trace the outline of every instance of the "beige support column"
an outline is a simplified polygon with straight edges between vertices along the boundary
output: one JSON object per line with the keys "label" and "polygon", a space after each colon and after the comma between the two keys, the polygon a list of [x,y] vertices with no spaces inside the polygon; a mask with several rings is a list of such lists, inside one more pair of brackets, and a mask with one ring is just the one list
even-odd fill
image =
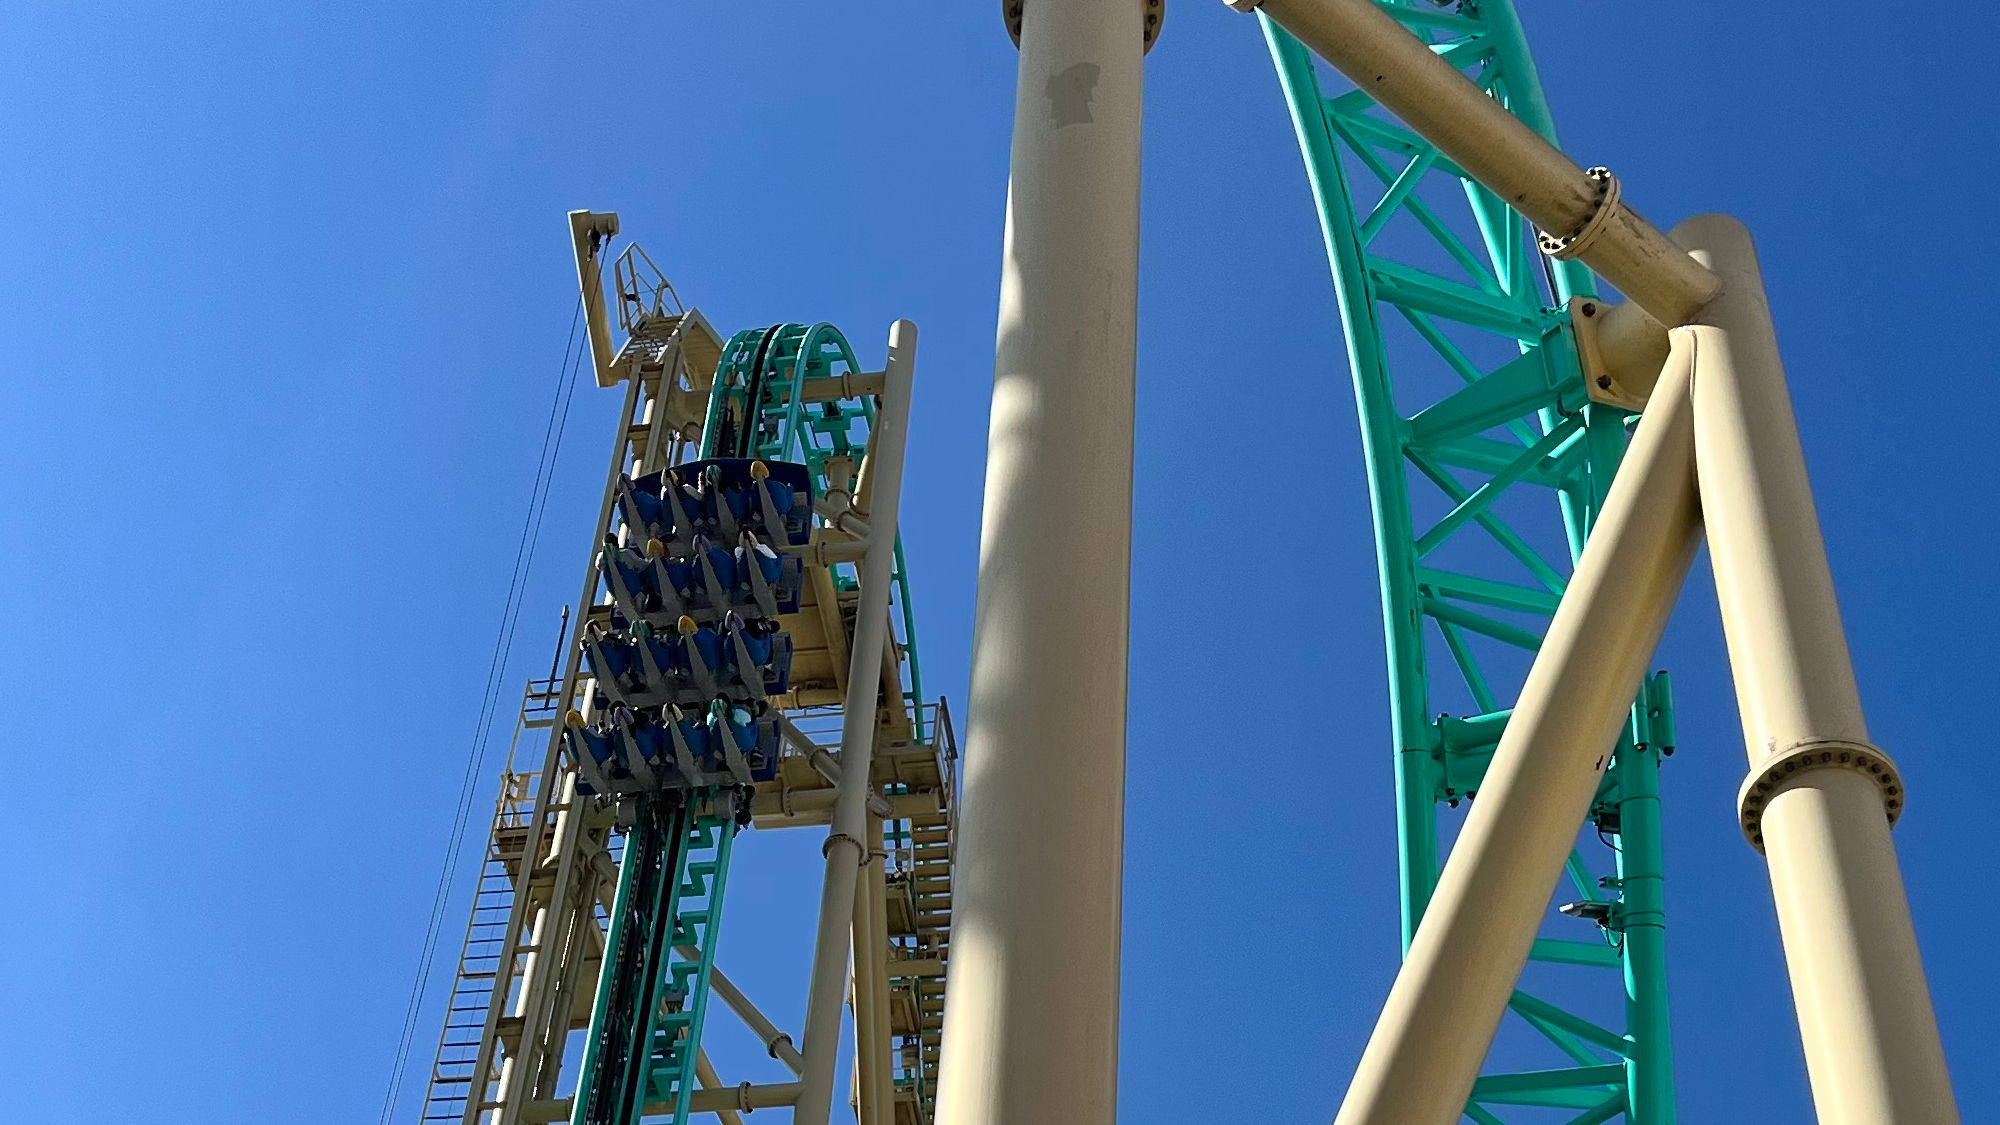
{"label": "beige support column", "polygon": [[[868,938],[856,947],[868,950],[873,964],[873,984],[869,1001],[879,1038],[879,1045],[873,1057],[874,1084],[880,1095],[873,1125],[892,1125],[895,1119],[894,1050],[889,977],[887,961],[889,949],[886,912],[886,860],[883,817],[870,815],[870,863],[862,873],[861,895],[868,903]],[[871,1125],[865,1120],[859,1125]]]}
{"label": "beige support column", "polygon": [[893,1083],[884,1080],[889,1073],[890,1036],[886,1008],[878,999],[886,990],[886,957],[874,940],[881,908],[880,889],[882,874],[882,818],[871,815],[868,819],[869,851],[859,874],[852,915],[852,1005],[855,1027],[855,1052],[854,1063],[858,1125],[890,1125],[888,1105],[893,1098]]}
{"label": "beige support column", "polygon": [[1894,765],[1869,740],[1754,246],[1742,224],[1723,216],[1701,216],[1677,227],[1674,237],[1725,280],[1722,295],[1701,312],[1694,396],[1697,456],[1720,604],[1752,770],[1742,794],[1743,829],[1767,856],[1816,1107],[1825,1125],[1943,1125],[1959,1119],[1890,830],[1905,797]]}
{"label": "beige support column", "polygon": [[862,496],[868,497],[871,534],[863,562],[843,708],[840,767],[830,829],[823,851],[826,861],[806,1010],[800,1087],[793,1125],[826,1125],[830,1119],[842,1016],[840,1000],[847,974],[854,906],[861,870],[868,861],[869,792],[873,748],[882,723],[882,659],[891,638],[889,615],[918,331],[912,322],[900,319],[891,326],[882,407],[875,417]]}
{"label": "beige support column", "polygon": [[1337,1116],[1336,1125],[1450,1125],[1460,1120],[1477,1075],[1525,963],[1640,682],[1683,584],[1701,533],[1696,494],[1688,339],[1676,329],[1670,358],[1527,679]]}
{"label": "beige support column", "polygon": [[1110,1125],[1116,1113],[1142,75],[1147,0],[1025,0],[1002,273],[961,812],[954,867],[954,912],[937,1118],[940,1125]]}

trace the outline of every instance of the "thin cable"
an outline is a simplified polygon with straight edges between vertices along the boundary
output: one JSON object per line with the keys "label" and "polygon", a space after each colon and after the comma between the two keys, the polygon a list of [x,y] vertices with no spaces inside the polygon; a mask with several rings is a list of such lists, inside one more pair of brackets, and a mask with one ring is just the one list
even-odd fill
{"label": "thin cable", "polygon": [[[582,307],[580,298],[572,320],[530,492],[530,501],[523,523],[473,737],[468,753],[453,821],[395,1056],[379,1119],[381,1125],[390,1125],[404,1079],[424,996],[435,962],[445,910],[457,871],[477,787],[488,756],[501,685],[511,656],[514,638],[568,416],[580,365],[577,343]],[[479,1075],[470,1079],[476,1088]]]}

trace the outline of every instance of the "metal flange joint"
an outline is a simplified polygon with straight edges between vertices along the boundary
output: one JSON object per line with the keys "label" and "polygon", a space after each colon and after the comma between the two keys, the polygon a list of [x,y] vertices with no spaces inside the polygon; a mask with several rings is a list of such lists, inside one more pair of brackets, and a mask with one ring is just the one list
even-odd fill
{"label": "metal flange joint", "polygon": [[[1143,50],[1149,53],[1156,41],[1164,21],[1165,0],[1139,0],[1145,8],[1143,38]],[[1009,35],[1014,44],[1019,47],[1024,8],[1028,0],[1002,0],[1002,14]]]}
{"label": "metal flange joint", "polygon": [[1850,771],[1868,778],[1878,786],[1888,821],[1893,827],[1904,807],[1904,786],[1895,763],[1880,749],[1867,743],[1832,739],[1818,739],[1797,743],[1767,757],[1745,780],[1739,791],[1739,820],[1746,839],[1760,854],[1765,850],[1761,824],[1765,810],[1776,796],[1793,786],[1808,772],[1830,769]]}

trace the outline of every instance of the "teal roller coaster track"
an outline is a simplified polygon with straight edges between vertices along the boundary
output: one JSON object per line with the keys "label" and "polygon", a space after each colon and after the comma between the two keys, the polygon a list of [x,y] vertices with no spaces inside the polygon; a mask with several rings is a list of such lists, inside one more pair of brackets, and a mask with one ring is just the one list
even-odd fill
{"label": "teal roller coaster track", "polygon": [[[1593,398],[1578,362],[1572,317],[1595,301],[1595,279],[1580,263],[1540,255],[1530,223],[1375,104],[1317,64],[1298,41],[1260,14],[1315,197],[1350,360],[1378,548],[1394,744],[1403,939],[1406,948],[1432,894],[1452,824],[1438,809],[1474,799],[1520,683],[1618,467],[1633,415]],[[1519,1114],[1586,1125],[1622,1117],[1633,1125],[1663,1125],[1675,1119],[1668,1029],[1658,771],[1674,744],[1670,684],[1664,671],[1645,682],[1568,867],[1570,900],[1551,914],[1465,1116],[1485,1125]],[[1511,0],[1466,0],[1452,8],[1415,0],[1384,0],[1382,7],[1542,136],[1555,141],[1553,121]]]}

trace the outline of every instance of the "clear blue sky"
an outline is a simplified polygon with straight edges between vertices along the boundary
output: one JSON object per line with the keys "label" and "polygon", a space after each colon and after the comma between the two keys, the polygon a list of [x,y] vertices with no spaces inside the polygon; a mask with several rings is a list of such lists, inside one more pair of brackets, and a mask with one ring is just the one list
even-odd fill
{"label": "clear blue sky", "polygon": [[[12,1121],[353,1124],[377,1113],[575,294],[563,212],[609,208],[723,330],[784,319],[834,320],[874,359],[895,316],[924,329],[906,525],[929,682],[959,700],[965,677],[1014,59],[994,4],[526,5],[12,4],[0,10],[0,338],[8,438],[0,447],[0,676],[10,699],[6,957],[0,959],[0,1056]],[[1303,175],[1256,23],[1210,0],[1178,0],[1148,70],[1122,1102],[1128,1122],[1328,1119],[1395,967],[1394,843],[1376,586],[1345,360]],[[2000,115],[1986,56],[2000,19],[1978,4],[1912,18],[1893,6],[1521,0],[1568,148],[1618,170],[1632,199],[1664,225],[1705,209],[1735,212],[1758,233],[1870,718],[1913,793],[1898,840],[1963,1105],[2000,1100],[1990,933],[2000,919],[1983,877],[1995,836],[1983,800],[2000,787],[1985,709],[1995,692],[1990,320],[1999,295],[1992,146]],[[1733,827],[1744,756],[1704,564],[1664,647],[1680,700],[1680,752],[1665,769],[1674,1016],[1684,1121],[1811,1120],[1764,867]],[[1313,739],[1270,749],[1212,742],[1193,698],[1208,591],[1189,546],[1218,531],[1186,499],[1216,463],[1323,482],[1315,598],[1245,630],[1293,650]],[[732,895],[724,959],[795,1026],[809,916],[816,841],[755,841]],[[537,668],[582,564],[616,396],[579,390],[510,684]],[[1210,782],[1217,759],[1273,769],[1267,792],[1219,797]],[[1311,422],[1309,442],[1275,440],[1279,413]],[[1324,790],[1283,781],[1301,755]]]}

